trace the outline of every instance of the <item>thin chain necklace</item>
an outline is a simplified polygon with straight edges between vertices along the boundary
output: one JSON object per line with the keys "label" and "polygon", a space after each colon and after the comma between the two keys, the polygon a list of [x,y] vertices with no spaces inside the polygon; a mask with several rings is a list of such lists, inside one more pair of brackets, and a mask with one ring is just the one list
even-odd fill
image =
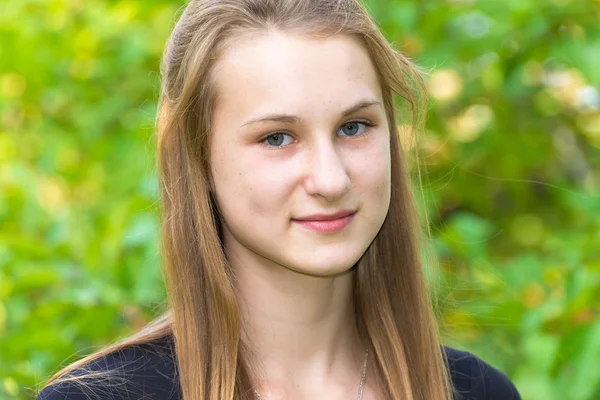
{"label": "thin chain necklace", "polygon": [[[361,379],[358,392],[357,399],[358,400],[362,400],[367,371],[368,352],[368,348],[365,353],[365,355],[362,372]],[[254,390],[255,397],[259,400],[263,400],[263,398],[258,391]]]}

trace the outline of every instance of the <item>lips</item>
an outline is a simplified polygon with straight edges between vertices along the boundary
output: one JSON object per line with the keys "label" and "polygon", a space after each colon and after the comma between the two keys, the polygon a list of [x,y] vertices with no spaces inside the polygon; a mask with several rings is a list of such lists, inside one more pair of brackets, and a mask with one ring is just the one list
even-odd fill
{"label": "lips", "polygon": [[329,214],[315,214],[301,217],[297,218],[294,218],[294,220],[301,221],[329,221],[338,219],[346,217],[355,213],[355,210],[342,210],[335,213]]}
{"label": "lips", "polygon": [[350,225],[356,212],[352,210],[344,210],[331,214],[315,214],[291,220],[302,227],[321,234],[332,234],[341,231],[349,225]]}

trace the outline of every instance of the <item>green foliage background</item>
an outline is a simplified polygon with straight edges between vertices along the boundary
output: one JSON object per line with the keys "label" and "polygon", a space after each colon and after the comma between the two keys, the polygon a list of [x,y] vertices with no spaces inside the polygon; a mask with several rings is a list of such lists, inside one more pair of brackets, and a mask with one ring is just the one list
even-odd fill
{"label": "green foliage background", "polygon": [[[526,399],[600,399],[600,199],[598,169],[600,162],[600,8],[599,0],[373,0],[368,3],[390,41],[425,69],[432,97],[427,129],[418,139],[433,240],[441,266],[440,305],[446,343],[472,351],[508,374]],[[136,330],[165,308],[165,295],[159,266],[157,188],[154,166],[155,138],[152,131],[159,85],[158,61],[181,0],[0,0],[0,398],[26,399],[59,367]],[[415,145],[408,137],[406,147]]]}

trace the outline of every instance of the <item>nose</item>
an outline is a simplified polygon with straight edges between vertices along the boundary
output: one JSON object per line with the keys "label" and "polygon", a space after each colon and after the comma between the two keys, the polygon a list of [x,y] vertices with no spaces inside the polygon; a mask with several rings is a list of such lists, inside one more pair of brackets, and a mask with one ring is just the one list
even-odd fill
{"label": "nose", "polygon": [[350,189],[351,181],[348,175],[343,155],[339,149],[329,140],[323,140],[312,145],[309,150],[308,172],[306,178],[305,184],[306,190],[309,194],[321,197],[329,201],[334,201],[340,199]]}

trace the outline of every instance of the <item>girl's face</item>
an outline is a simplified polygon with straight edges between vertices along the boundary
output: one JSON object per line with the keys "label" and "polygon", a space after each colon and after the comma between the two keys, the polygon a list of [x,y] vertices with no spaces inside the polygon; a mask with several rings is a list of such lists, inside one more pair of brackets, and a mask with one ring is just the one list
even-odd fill
{"label": "girl's face", "polygon": [[[367,52],[355,39],[339,35],[324,39],[309,38],[278,32],[272,32],[235,41],[216,65],[215,74],[217,93],[210,145],[213,187],[223,223],[226,254],[242,265],[249,262],[283,268],[310,275],[327,276],[345,272],[359,260],[382,226],[388,210],[390,199],[390,137],[379,82]],[[353,215],[328,221],[317,221],[333,214],[349,212]]]}

